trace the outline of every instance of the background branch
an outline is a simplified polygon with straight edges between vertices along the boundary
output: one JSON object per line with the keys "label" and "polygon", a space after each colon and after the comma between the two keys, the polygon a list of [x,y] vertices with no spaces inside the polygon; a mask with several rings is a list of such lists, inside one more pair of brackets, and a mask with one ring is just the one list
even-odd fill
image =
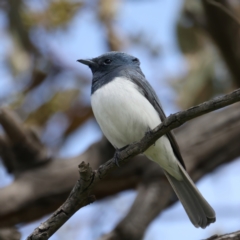
{"label": "background branch", "polygon": [[20,240],[21,236],[21,235],[18,230],[14,227],[9,227],[7,228],[0,228],[0,239],[3,240]]}
{"label": "background branch", "polygon": [[208,4],[209,3],[214,6],[220,9],[233,19],[239,26],[240,28],[240,22],[238,18],[236,18],[238,17],[234,15],[233,12],[226,7],[221,3],[214,0],[208,0]]}

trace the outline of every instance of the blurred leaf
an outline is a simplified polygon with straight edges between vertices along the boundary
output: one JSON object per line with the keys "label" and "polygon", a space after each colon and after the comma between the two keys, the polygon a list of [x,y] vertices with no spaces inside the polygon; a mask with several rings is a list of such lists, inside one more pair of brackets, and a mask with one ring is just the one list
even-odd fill
{"label": "blurred leaf", "polygon": [[203,102],[219,93],[223,93],[229,89],[231,84],[229,80],[229,76],[225,66],[221,58],[211,42],[210,43],[208,37],[203,31],[206,26],[202,6],[200,1],[186,0],[183,11],[183,15],[178,23],[177,30],[178,42],[188,64],[188,74],[181,80],[172,84],[178,93],[178,99],[177,101],[181,108],[185,109],[192,106]]}
{"label": "blurred leaf", "polygon": [[185,0],[184,4],[184,8],[190,9],[196,13],[198,13],[202,12],[203,8],[201,2],[202,1],[195,1],[189,0]]}
{"label": "blurred leaf", "polygon": [[194,52],[198,51],[203,45],[203,37],[199,29],[192,24],[189,19],[182,19],[177,25],[177,38],[179,45],[180,48],[183,53],[187,53]]}
{"label": "blurred leaf", "polygon": [[185,0],[184,9],[183,7],[182,13],[178,22],[176,26],[177,38],[179,45],[179,46],[183,53],[186,53],[195,52],[201,49],[204,45],[204,44],[206,37],[203,33],[202,29],[205,28],[205,19],[203,15],[203,11],[201,3],[199,1]]}
{"label": "blurred leaf", "polygon": [[32,80],[29,85],[28,85],[24,91],[24,93],[27,93],[39,85],[45,80],[47,75],[46,73],[41,71],[37,69],[35,69],[32,75]]}
{"label": "blurred leaf", "polygon": [[178,104],[184,109],[197,104],[204,101],[214,95],[213,83],[214,75],[214,59],[213,55],[211,51],[206,51],[202,50],[195,54],[190,54],[185,56],[188,62],[189,67],[189,71],[187,76],[183,79],[173,85],[178,92]]}
{"label": "blurred leaf", "polygon": [[93,116],[92,108],[89,106],[83,106],[80,104],[78,104],[78,105],[68,110],[66,113],[67,116],[70,124],[69,125],[67,129],[66,129],[64,133],[64,137],[66,137],[74,131],[79,127],[88,119]]}
{"label": "blurred leaf", "polygon": [[19,47],[23,49],[25,51],[30,53],[36,53],[37,49],[35,48],[30,40],[29,35],[29,29],[24,23],[22,18],[22,14],[25,8],[25,6],[21,0],[16,1],[14,0],[9,0],[8,2],[9,6],[7,7],[8,11],[9,29],[12,35],[15,44],[16,43],[18,42]]}
{"label": "blurred leaf", "polygon": [[45,27],[50,30],[60,27],[65,27],[73,18],[79,9],[83,6],[84,2],[75,2],[64,0],[56,0],[54,1],[50,1],[48,6],[49,7],[44,10],[46,11],[38,12],[33,12],[25,11],[23,17],[25,22],[28,26],[32,27],[36,25],[40,25]]}
{"label": "blurred leaf", "polygon": [[118,12],[120,0],[111,1],[113,0],[99,0],[98,16],[99,20],[103,23],[106,29],[107,33],[106,41],[108,46],[109,50],[114,51],[120,51],[122,46],[122,41],[116,31],[114,25],[114,21]]}
{"label": "blurred leaf", "polygon": [[68,90],[61,92],[56,93],[48,102],[44,104],[35,111],[31,113],[27,119],[26,118],[25,124],[30,125],[36,125],[40,126],[44,125],[51,116],[57,112],[64,111],[65,111],[70,108],[70,106],[74,100],[78,97],[79,91],[80,90],[74,89],[72,90]]}
{"label": "blurred leaf", "polygon": [[152,57],[159,57],[162,53],[162,49],[161,45],[157,43],[153,43],[152,39],[150,38],[146,32],[142,31],[143,32],[132,33],[127,37],[129,37],[129,41],[131,41],[131,44],[138,46],[144,49],[147,53],[151,54]]}
{"label": "blurred leaf", "polygon": [[24,50],[18,40],[14,38],[15,42],[13,43],[13,47],[11,50],[11,51],[8,56],[8,64],[10,65],[12,72],[13,75],[16,76],[22,73],[29,71],[32,62],[30,61],[32,60],[31,57],[30,53]]}
{"label": "blurred leaf", "polygon": [[107,0],[99,0],[99,4],[98,15],[100,20],[104,22],[110,21],[114,20],[118,11],[119,3],[120,3],[119,1]]}

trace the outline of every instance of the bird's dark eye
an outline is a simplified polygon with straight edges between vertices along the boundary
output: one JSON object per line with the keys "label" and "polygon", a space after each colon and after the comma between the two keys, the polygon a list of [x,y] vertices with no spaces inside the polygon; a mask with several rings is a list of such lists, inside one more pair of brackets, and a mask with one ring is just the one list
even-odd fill
{"label": "bird's dark eye", "polygon": [[137,58],[132,59],[133,62],[139,62],[139,59]]}
{"label": "bird's dark eye", "polygon": [[107,59],[105,60],[104,61],[104,65],[109,65],[112,61],[113,60]]}

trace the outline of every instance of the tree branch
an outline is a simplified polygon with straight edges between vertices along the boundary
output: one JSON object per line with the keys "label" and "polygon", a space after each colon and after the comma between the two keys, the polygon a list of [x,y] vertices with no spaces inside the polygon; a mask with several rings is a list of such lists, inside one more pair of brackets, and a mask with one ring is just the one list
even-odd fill
{"label": "tree branch", "polygon": [[[177,141],[181,150],[183,158],[189,174],[194,182],[198,180],[221,165],[226,164],[240,156],[239,140],[240,130],[240,104],[238,103],[220,111],[205,115],[190,122],[175,131]],[[178,200],[170,185],[166,180],[166,178],[160,168],[151,162],[147,160],[149,167],[144,169],[142,180],[138,185],[137,195],[130,209],[126,215],[114,228],[111,232],[99,238],[99,240],[122,240],[126,239],[137,240],[142,239],[149,224],[164,210],[169,207]],[[130,165],[134,161],[130,160],[128,164],[124,165],[121,170]],[[154,191],[153,187],[154,181],[156,187]],[[145,195],[143,192],[145,185]],[[155,201],[153,207],[152,202]]]}
{"label": "tree branch", "polygon": [[237,231],[229,234],[219,235],[218,234],[214,235],[209,238],[205,239],[208,240],[239,240],[240,238],[240,231]]}
{"label": "tree branch", "polygon": [[[0,209],[0,227],[10,227],[17,224],[31,222],[53,212],[61,206],[67,198],[79,176],[76,166],[83,161],[90,164],[92,169],[96,169],[102,164],[112,157],[114,153],[114,148],[103,137],[103,139],[91,145],[86,151],[75,157],[66,159],[53,158],[48,164],[42,165],[28,171],[21,172],[12,184],[0,189],[0,205],[5,207]],[[237,103],[219,111],[216,111],[193,120],[181,127],[175,130],[175,136],[181,150],[183,158],[189,174],[194,182],[223,164],[226,164],[236,159],[240,154],[239,142],[240,128],[240,104]],[[150,161],[143,155],[138,155],[126,164],[112,172],[104,179],[95,184],[92,193],[96,196],[97,200],[113,195],[121,191],[131,189],[136,189],[138,195],[140,187],[146,183],[157,181],[161,185],[160,181],[167,181],[160,168],[154,162]],[[143,216],[139,211],[130,211],[132,215],[137,215],[131,217],[132,224],[137,225],[141,219],[146,218],[146,212]],[[147,195],[140,201],[138,201],[138,209],[147,208],[149,201]],[[168,200],[170,204],[160,209],[152,208],[151,211],[156,210],[156,216],[173,202],[173,191],[171,196]],[[144,220],[138,229],[143,235],[148,225]],[[157,194],[156,197],[159,203],[159,197]],[[129,220],[128,213],[125,217]]]}
{"label": "tree branch", "polygon": [[[83,162],[79,165],[79,169],[81,176],[80,180],[78,180],[65,203],[47,220],[34,230],[34,232],[26,239],[31,240],[43,240],[47,239],[55,233],[74,213],[82,207],[85,206],[93,201],[93,197],[88,197],[88,194],[97,182],[104,178],[109,172],[116,168],[115,162],[111,159],[99,167],[97,171],[92,171],[90,167]],[[120,165],[124,163],[129,159],[143,152],[153,144],[159,138],[171,130],[180,126],[186,122],[192,119],[210,112],[227,106],[240,101],[240,88],[231,93],[211,100],[188,109],[188,110],[179,112],[171,115],[167,118],[161,124],[151,131],[143,138],[138,142],[132,144],[118,154],[118,161]]]}

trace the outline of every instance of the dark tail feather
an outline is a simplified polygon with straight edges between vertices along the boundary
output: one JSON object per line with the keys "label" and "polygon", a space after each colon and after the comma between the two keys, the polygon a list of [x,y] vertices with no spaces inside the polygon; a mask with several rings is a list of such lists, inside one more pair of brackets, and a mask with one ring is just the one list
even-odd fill
{"label": "dark tail feather", "polygon": [[216,220],[215,213],[213,209],[205,199],[196,187],[195,185],[190,178],[187,173],[179,163],[179,168],[183,176],[183,179],[184,180],[180,181],[176,179],[165,171],[164,172],[173,188],[176,194],[181,202],[191,221],[195,227],[198,227],[205,228]]}

